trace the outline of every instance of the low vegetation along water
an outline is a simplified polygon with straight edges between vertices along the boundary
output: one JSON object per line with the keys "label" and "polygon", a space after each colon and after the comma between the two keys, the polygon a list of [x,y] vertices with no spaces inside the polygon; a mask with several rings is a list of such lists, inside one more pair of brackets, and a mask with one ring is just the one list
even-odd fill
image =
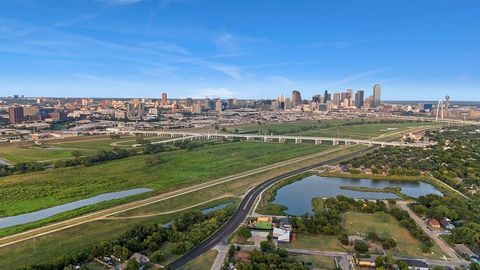
{"label": "low vegetation along water", "polygon": [[301,215],[305,213],[312,213],[311,206],[311,200],[316,197],[334,197],[338,195],[342,195],[357,199],[399,199],[397,195],[387,192],[371,192],[345,189],[340,187],[365,187],[375,189],[382,189],[388,187],[397,187],[401,188],[401,193],[414,198],[428,194],[443,194],[432,185],[421,181],[405,181],[383,180],[361,179],[338,178],[332,177],[321,177],[316,175],[312,175],[304,178],[291,184],[285,186],[279,189],[275,197],[274,203],[283,205],[287,207],[286,213],[294,215]]}
{"label": "low vegetation along water", "polygon": [[146,188],[136,188],[138,189],[133,189],[116,192],[106,193],[86,199],[80,200],[73,202],[29,213],[10,217],[0,218],[0,228],[6,228],[18,225],[26,224],[44,219],[52,216],[58,214],[68,211],[91,205],[105,201],[116,199],[124,198],[130,196],[148,192],[153,190]]}

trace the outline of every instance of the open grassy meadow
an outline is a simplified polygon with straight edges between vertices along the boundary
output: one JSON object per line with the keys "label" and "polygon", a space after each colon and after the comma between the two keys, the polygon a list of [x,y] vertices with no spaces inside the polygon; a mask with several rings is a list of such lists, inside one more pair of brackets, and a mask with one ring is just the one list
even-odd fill
{"label": "open grassy meadow", "polygon": [[207,252],[191,261],[179,269],[180,270],[210,270],[213,264],[218,253],[218,252],[214,250],[211,250]]}
{"label": "open grassy meadow", "polygon": [[78,166],[10,176],[2,178],[0,182],[0,216],[8,216],[32,211],[104,193],[138,187],[148,187],[163,192],[171,189],[225,176],[297,157],[321,151],[332,147],[324,145],[319,146],[305,145],[250,142],[236,142],[226,144],[206,146],[189,151],[185,150],[161,153],[161,161],[148,166],[146,160],[149,156],[137,156],[92,166]]}
{"label": "open grassy meadow", "polygon": [[409,130],[409,129],[427,126],[431,126],[433,123],[416,122],[408,123],[397,123],[383,124],[385,123],[378,124],[368,123],[360,125],[343,126],[322,128],[305,131],[296,134],[299,134],[297,135],[310,136],[339,137],[344,138],[363,139],[367,139],[376,137],[381,136],[386,136],[390,134],[396,133]]}
{"label": "open grassy meadow", "polygon": [[335,251],[344,252],[348,250],[344,249],[339,241],[337,236],[317,235],[301,234],[297,234],[296,240],[288,244],[280,244],[280,246],[287,248],[301,249],[312,250]]}
{"label": "open grassy meadow", "polygon": [[315,269],[336,269],[336,266],[334,258],[316,255],[296,254],[298,255],[296,255],[292,257],[296,262],[308,264]]}
{"label": "open grassy meadow", "polygon": [[366,234],[372,231],[383,237],[392,237],[397,243],[397,249],[394,253],[399,256],[415,256],[422,255],[426,257],[438,259],[442,256],[442,254],[438,246],[434,245],[432,249],[432,253],[426,254],[422,253],[421,248],[421,242],[413,236],[411,234],[406,228],[400,226],[397,220],[391,215],[379,212],[374,214],[369,214],[354,212],[349,212],[345,213],[344,226],[350,233],[355,233]]}
{"label": "open grassy meadow", "polygon": [[[284,134],[308,136],[338,137],[361,139],[366,139],[381,136],[385,136],[414,128],[435,126],[437,123],[423,122],[410,122],[388,123],[374,123],[370,121],[352,120],[326,120],[322,121],[300,121],[281,123],[270,123],[258,125],[248,125],[228,128],[227,130],[231,132],[263,134]],[[353,125],[347,125],[352,123],[356,123]]]}
{"label": "open grassy meadow", "polygon": [[[114,139],[103,136],[93,136],[89,137],[72,138],[64,140],[47,141],[40,145],[30,144],[26,143],[20,144],[2,145],[0,148],[0,158],[9,161],[10,163],[29,162],[43,162],[69,158],[73,157],[72,152],[79,151],[84,155],[93,155],[99,150],[110,150],[116,147],[130,147],[134,144],[136,144],[136,138],[132,136],[122,137],[118,139]],[[147,139],[153,142],[168,139],[168,138],[147,137]]]}

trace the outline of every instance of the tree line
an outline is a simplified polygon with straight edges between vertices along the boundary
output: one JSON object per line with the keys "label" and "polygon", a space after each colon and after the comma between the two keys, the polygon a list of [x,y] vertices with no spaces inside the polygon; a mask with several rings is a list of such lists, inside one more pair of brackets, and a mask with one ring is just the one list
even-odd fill
{"label": "tree line", "polygon": [[[137,224],[125,232],[115,239],[103,241],[86,251],[73,254],[67,254],[53,259],[49,262],[40,264],[23,266],[18,270],[63,270],[80,263],[93,260],[95,258],[109,257],[113,255],[120,260],[127,261],[127,268],[136,270],[134,259],[129,259],[133,253],[138,252],[148,256],[151,262],[158,263],[165,261],[165,255],[161,249],[162,244],[168,242],[172,243],[171,253],[176,254],[182,254],[188,251],[205,239],[215,231],[232,215],[235,208],[231,206],[223,209],[205,214],[199,211],[186,212],[172,221],[170,226],[164,226],[161,224],[152,223],[146,224]],[[128,268],[129,264],[133,268]]]}

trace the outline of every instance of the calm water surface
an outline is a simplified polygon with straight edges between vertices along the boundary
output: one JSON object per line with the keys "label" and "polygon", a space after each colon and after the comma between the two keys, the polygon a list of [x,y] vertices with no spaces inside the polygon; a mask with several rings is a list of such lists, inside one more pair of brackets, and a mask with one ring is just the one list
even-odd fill
{"label": "calm water surface", "polygon": [[323,177],[312,175],[291,184],[285,186],[279,189],[275,198],[274,203],[281,204],[289,208],[284,212],[294,215],[301,215],[305,213],[312,213],[311,208],[311,200],[316,197],[334,197],[341,195],[356,199],[398,199],[397,195],[391,193],[377,192],[366,192],[342,189],[341,190],[340,186],[368,187],[381,189],[387,187],[400,187],[402,193],[414,198],[428,194],[435,194],[442,195],[442,193],[430,184],[419,181],[402,181],[384,180],[356,179],[327,177]]}
{"label": "calm water surface", "polygon": [[86,206],[92,205],[100,202],[123,198],[130,196],[148,192],[153,190],[146,188],[136,188],[138,189],[123,190],[125,191],[107,193],[96,196],[86,199],[84,199],[45,209],[37,211],[10,217],[0,218],[0,228],[5,228],[20,225],[37,221],[50,217],[57,214],[76,209]]}

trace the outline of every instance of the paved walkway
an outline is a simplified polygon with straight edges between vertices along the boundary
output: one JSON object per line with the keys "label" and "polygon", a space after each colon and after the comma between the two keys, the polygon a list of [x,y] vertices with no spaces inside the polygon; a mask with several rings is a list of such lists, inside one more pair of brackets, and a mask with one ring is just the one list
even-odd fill
{"label": "paved walkway", "polygon": [[211,270],[221,270],[222,267],[228,252],[229,246],[222,243],[215,246],[213,249],[218,251],[216,258],[211,268]]}

